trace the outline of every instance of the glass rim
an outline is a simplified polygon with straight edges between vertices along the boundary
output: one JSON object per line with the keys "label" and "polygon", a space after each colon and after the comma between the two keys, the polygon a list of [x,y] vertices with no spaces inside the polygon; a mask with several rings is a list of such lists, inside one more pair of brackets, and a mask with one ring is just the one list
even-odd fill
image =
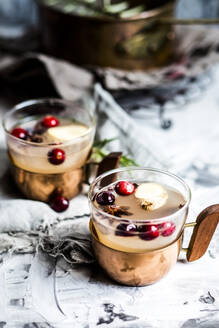
{"label": "glass rim", "polygon": [[[101,214],[107,218],[115,220],[119,222],[126,220],[126,222],[140,224],[151,224],[151,222],[155,223],[157,222],[158,223],[169,220],[177,214],[177,215],[184,211],[189,206],[191,199],[191,192],[190,188],[186,182],[183,179],[176,175],[165,170],[148,167],[141,167],[129,166],[129,167],[113,169],[102,174],[95,179],[90,186],[88,194],[88,198],[91,205],[93,207]],[[132,219],[117,217],[106,212],[95,206],[92,200],[92,190],[95,185],[101,180],[107,176],[111,174],[113,174],[121,172],[129,171],[130,170],[138,170],[138,171],[142,170],[147,171],[164,174],[165,175],[170,177],[176,180],[181,183],[184,187],[186,191],[187,197],[187,199],[184,205],[175,212],[167,216],[164,216],[160,218],[152,219],[138,220],[137,218],[136,220]]]}
{"label": "glass rim", "polygon": [[[49,103],[52,105],[56,103],[65,104],[71,106],[75,103],[72,101],[57,98],[53,98],[47,97],[48,98],[43,98],[26,100],[22,102],[19,103],[13,107],[3,116],[2,123],[3,128],[6,135],[10,135],[11,138],[18,141],[22,144],[38,147],[52,147],[61,145],[59,143],[55,144],[51,144],[51,142],[46,142],[38,143],[21,139],[18,138],[12,135],[11,135],[10,131],[6,128],[6,123],[9,117],[11,117],[14,113],[18,112],[22,109],[28,108],[29,107],[33,105]],[[62,143],[63,146],[68,145],[72,143],[74,141],[80,140],[82,138],[86,137],[96,126],[96,117],[95,113],[91,115],[92,114],[88,111],[87,111],[89,116],[91,120],[91,124],[88,129],[86,133],[81,136],[72,139]],[[85,110],[86,109],[81,106],[81,108]]]}

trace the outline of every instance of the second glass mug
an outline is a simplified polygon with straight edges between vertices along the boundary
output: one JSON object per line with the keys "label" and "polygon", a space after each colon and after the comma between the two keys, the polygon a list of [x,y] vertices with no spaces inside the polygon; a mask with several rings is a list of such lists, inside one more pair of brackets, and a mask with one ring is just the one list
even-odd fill
{"label": "second glass mug", "polygon": [[[73,102],[58,99],[46,98],[48,99],[30,100],[19,104],[6,114],[3,120],[3,126],[5,131],[9,157],[11,164],[11,171],[14,179],[18,187],[24,194],[27,198],[47,202],[49,202],[54,192],[58,191],[65,198],[70,199],[78,194],[84,177],[84,166],[90,153],[93,143],[95,131],[95,117],[91,112],[89,107],[90,103]],[[39,120],[47,116],[53,116],[62,119],[68,119],[69,122],[77,122],[87,126],[87,131],[82,136],[76,137],[70,140],[57,143],[45,142],[38,143],[20,139],[11,134],[12,129],[18,126],[35,120]],[[49,162],[48,155],[54,149],[61,149],[65,155],[65,161],[59,165],[54,165]]]}
{"label": "second glass mug", "polygon": [[[219,221],[219,204],[213,205],[208,207],[200,213],[195,222],[186,224],[187,215],[191,197],[190,189],[182,179],[170,173],[165,171],[147,168],[130,167],[112,170],[96,178],[90,187],[89,196],[89,201],[91,209],[90,229],[94,253],[100,265],[107,273],[112,278],[116,281],[123,284],[133,286],[142,286],[151,284],[159,280],[168,273],[171,268],[176,262],[182,247],[183,234],[185,227],[194,227],[187,251],[187,261],[193,261],[198,259],[205,253]],[[105,187],[123,180],[136,183],[153,182],[164,185],[181,193],[186,203],[174,213],[165,217],[149,220],[128,220],[107,213],[97,207],[94,201],[97,194]],[[118,237],[117,228],[120,224],[127,224],[127,221],[136,225],[146,225],[155,224],[159,227],[166,222],[172,222],[175,226],[175,232],[168,237],[162,237],[161,233],[155,240],[149,241],[140,239],[138,231],[129,236]]]}

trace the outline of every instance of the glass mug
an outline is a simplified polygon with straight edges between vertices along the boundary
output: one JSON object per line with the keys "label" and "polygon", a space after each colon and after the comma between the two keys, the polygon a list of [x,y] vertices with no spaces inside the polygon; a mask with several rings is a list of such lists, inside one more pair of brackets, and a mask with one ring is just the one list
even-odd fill
{"label": "glass mug", "polygon": [[[185,182],[180,178],[171,173],[160,170],[148,168],[129,167],[127,168],[121,168],[109,171],[96,178],[92,184],[89,191],[89,202],[91,210],[90,229],[92,240],[93,249],[98,262],[111,278],[120,283],[132,286],[142,286],[151,284],[161,279],[171,268],[176,262],[182,246],[182,241],[184,229],[190,226],[194,226],[193,233],[187,251],[187,260],[192,261],[196,260],[204,254],[209,244],[216,227],[219,220],[219,205],[213,205],[207,208],[199,214],[196,222],[186,224],[187,215],[191,197],[191,193],[189,188]],[[138,220],[138,218],[129,220],[115,216],[105,212],[100,208],[96,206],[94,200],[96,195],[102,188],[123,180],[126,180],[134,183],[153,182],[164,185],[180,193],[184,199],[184,204],[173,214],[156,219]],[[139,225],[144,226],[155,224],[160,230],[165,222],[171,222],[175,228],[174,232],[165,237],[160,231],[159,237],[153,240],[146,240],[139,238],[140,232],[136,231],[129,235],[121,236],[121,233],[117,233],[119,224],[127,224],[127,221],[134,224],[138,227]]]}
{"label": "glass mug", "polygon": [[[3,122],[11,165],[11,171],[15,181],[20,190],[25,194],[27,198],[47,202],[49,201],[52,194],[57,190],[67,199],[71,199],[79,193],[84,176],[84,166],[90,153],[93,143],[95,132],[95,117],[90,110],[90,103],[72,102],[56,99],[47,98],[49,99],[31,100],[19,104],[5,115]],[[78,136],[70,140],[58,142],[34,142],[17,138],[11,134],[12,129],[20,124],[25,124],[34,120],[39,120],[47,115],[56,117],[59,119],[66,119],[70,122],[78,122],[88,127],[86,132],[82,136]],[[53,149],[61,149],[65,157],[64,161],[58,165],[54,165],[47,159]]]}

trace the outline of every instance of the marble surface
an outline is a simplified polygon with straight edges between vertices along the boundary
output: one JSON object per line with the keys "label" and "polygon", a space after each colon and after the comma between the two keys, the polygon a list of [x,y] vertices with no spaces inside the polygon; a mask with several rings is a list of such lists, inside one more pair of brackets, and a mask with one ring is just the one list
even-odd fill
{"label": "marble surface", "polygon": [[[219,232],[218,227],[206,255],[194,263],[187,263],[183,252],[173,270],[158,283],[145,287],[127,287],[119,285],[107,278],[103,272],[95,265],[83,266],[69,266],[62,260],[55,261],[41,252],[33,253],[33,248],[22,254],[22,247],[16,238],[16,253],[10,247],[7,253],[0,253],[0,327],[19,328],[73,327],[78,328],[108,327],[127,328],[219,328]],[[201,91],[196,99],[181,108],[169,109],[167,113],[174,123],[173,127],[167,131],[161,130],[156,116],[143,120],[129,116],[117,105],[109,95],[99,88],[102,99],[99,107],[101,119],[98,132],[101,138],[121,135],[110,147],[114,149],[122,149],[130,153],[140,164],[166,168],[182,176],[192,188],[193,196],[188,220],[193,221],[198,213],[206,206],[218,202],[219,188],[219,156],[217,152],[219,145],[219,98],[218,94],[219,68],[215,65],[208,87]],[[65,229],[78,231],[87,235],[88,231],[89,209],[86,195],[81,195],[72,200],[69,210],[60,216],[51,211],[46,204],[24,200],[14,187],[8,175],[8,162],[5,150],[4,136],[1,128],[0,137],[1,156],[0,167],[0,232],[0,245],[5,236],[3,232],[13,230],[22,231],[36,230],[42,223],[48,226],[53,225],[53,232],[61,236]],[[5,110],[5,106],[1,104],[1,117]],[[187,242],[190,232],[187,232],[185,242]]]}

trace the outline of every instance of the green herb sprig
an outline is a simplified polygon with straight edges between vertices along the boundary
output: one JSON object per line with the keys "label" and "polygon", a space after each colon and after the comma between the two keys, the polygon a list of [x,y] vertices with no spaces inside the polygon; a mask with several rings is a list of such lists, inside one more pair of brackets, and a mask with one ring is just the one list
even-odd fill
{"label": "green herb sprig", "polygon": [[[118,139],[119,138],[112,138],[110,139],[105,139],[97,141],[94,143],[91,156],[89,162],[94,162],[98,163],[109,154],[105,151],[104,147],[110,143]],[[124,167],[133,166],[139,166],[134,160],[130,158],[126,155],[122,155],[120,161],[120,165]]]}

